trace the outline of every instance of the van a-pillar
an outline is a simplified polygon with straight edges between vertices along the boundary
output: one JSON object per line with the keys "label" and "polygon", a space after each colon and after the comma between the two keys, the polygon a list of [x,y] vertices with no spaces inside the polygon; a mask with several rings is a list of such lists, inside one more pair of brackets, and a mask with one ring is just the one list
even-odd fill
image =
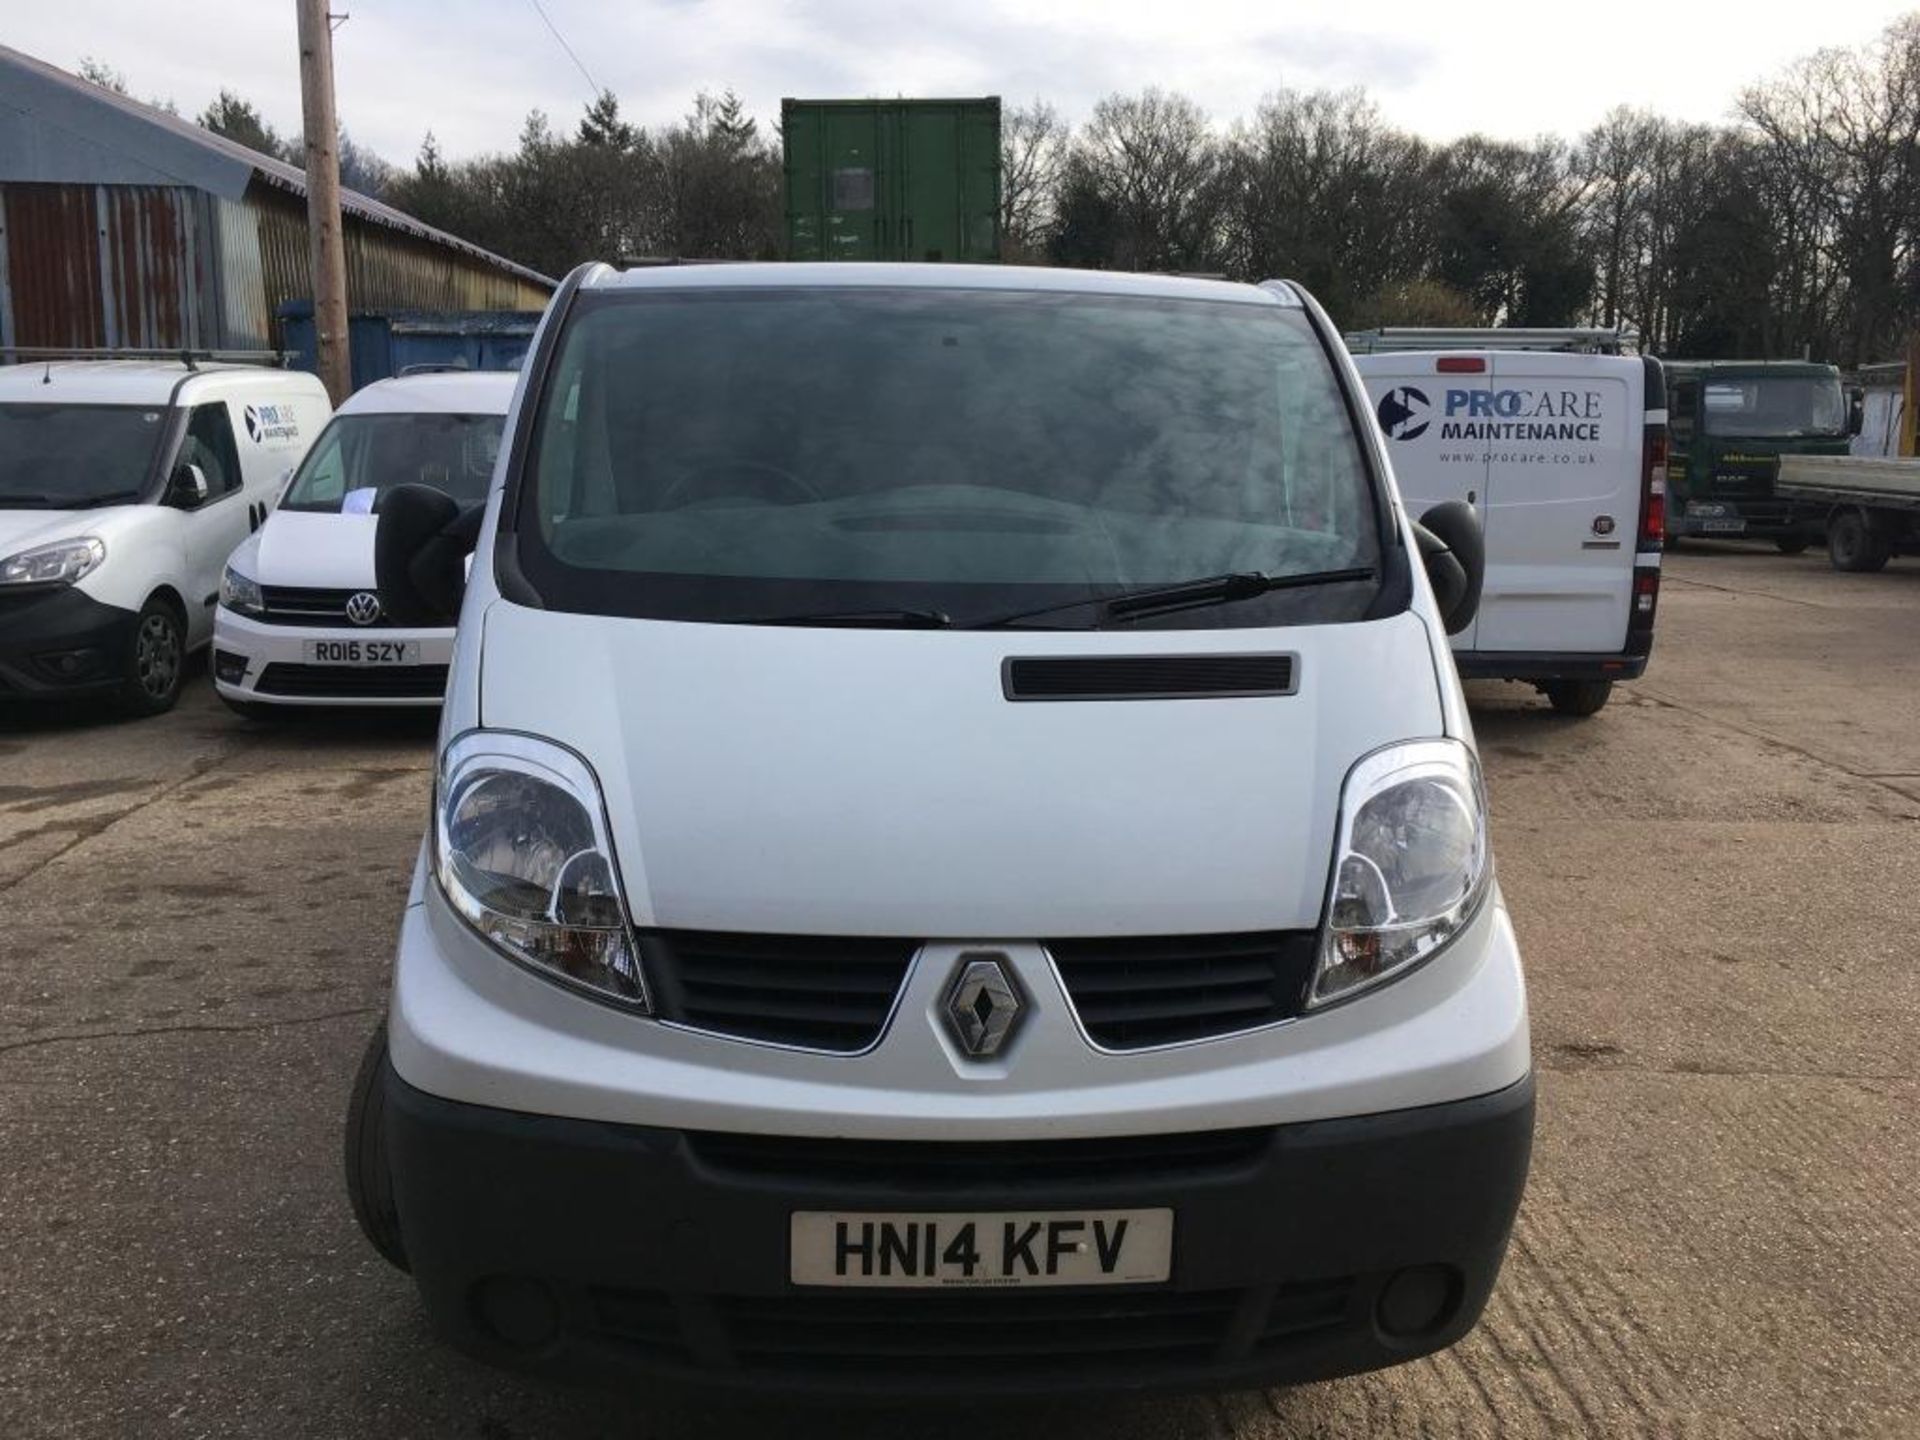
{"label": "van a-pillar", "polygon": [[351,383],[333,70],[328,0],[297,0],[308,210],[318,373],[335,407],[350,395]]}

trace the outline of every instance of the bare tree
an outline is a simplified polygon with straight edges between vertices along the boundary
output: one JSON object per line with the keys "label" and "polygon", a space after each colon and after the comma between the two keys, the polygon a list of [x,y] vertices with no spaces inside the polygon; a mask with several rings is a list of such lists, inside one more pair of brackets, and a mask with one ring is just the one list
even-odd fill
{"label": "bare tree", "polygon": [[1088,235],[1073,260],[1127,270],[1209,271],[1221,263],[1221,222],[1226,194],[1223,149],[1198,104],[1183,96],[1150,88],[1136,96],[1108,96],[1097,103],[1073,148],[1063,181],[1063,200],[1071,200],[1082,219],[1098,211],[1109,217],[1106,235]]}
{"label": "bare tree", "polygon": [[1056,107],[1038,99],[1003,111],[1001,141],[1001,259],[1014,262],[1032,262],[1042,257],[1068,155],[1069,129]]}

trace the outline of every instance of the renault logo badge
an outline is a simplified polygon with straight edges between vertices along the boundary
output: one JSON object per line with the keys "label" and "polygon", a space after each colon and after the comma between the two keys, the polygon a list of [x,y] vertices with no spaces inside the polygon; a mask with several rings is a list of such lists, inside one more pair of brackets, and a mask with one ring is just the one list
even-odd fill
{"label": "renault logo badge", "polygon": [[976,953],[962,956],[944,1005],[947,1027],[962,1051],[971,1058],[986,1059],[999,1053],[1016,1027],[1025,1006],[1004,957]]}
{"label": "renault logo badge", "polygon": [[375,593],[363,591],[352,594],[345,603],[345,615],[354,625],[365,626],[375,623],[381,617],[382,607],[379,598]]}

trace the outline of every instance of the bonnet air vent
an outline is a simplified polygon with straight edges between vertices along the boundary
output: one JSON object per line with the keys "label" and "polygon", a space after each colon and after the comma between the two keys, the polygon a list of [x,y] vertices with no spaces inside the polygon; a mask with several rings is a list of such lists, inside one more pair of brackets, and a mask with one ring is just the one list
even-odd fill
{"label": "bonnet air vent", "polygon": [[1003,690],[1011,701],[1046,701],[1205,698],[1289,695],[1296,690],[1296,657],[1290,654],[1229,654],[1120,657],[1028,657],[1007,659],[1003,665]]}

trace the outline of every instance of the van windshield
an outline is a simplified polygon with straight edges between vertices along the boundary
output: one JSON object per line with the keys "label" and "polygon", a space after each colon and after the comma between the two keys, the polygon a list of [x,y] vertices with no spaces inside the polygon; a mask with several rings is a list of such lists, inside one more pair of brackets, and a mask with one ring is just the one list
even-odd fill
{"label": "van windshield", "polygon": [[0,403],[0,508],[81,508],[135,500],[148,479],[158,443],[166,430],[164,407],[151,406]]}
{"label": "van windshield", "polygon": [[279,509],[320,513],[369,512],[380,493],[402,484],[423,484],[435,488],[464,503],[485,500],[500,443],[505,416],[494,414],[421,413],[364,413],[335,416],[303,461]]}
{"label": "van windshield", "polygon": [[[553,608],[711,621],[933,607],[960,625],[1005,611],[1234,572],[1282,576],[1360,569],[1359,578],[1181,613],[1185,627],[1277,623],[1276,617],[1357,618],[1373,593],[1381,524],[1354,427],[1330,362],[1303,313],[1276,305],[979,289],[792,289],[586,296],[577,305],[547,379],[519,510],[521,572]],[[1048,624],[1092,625],[1099,612],[1085,607],[1048,617]]]}

